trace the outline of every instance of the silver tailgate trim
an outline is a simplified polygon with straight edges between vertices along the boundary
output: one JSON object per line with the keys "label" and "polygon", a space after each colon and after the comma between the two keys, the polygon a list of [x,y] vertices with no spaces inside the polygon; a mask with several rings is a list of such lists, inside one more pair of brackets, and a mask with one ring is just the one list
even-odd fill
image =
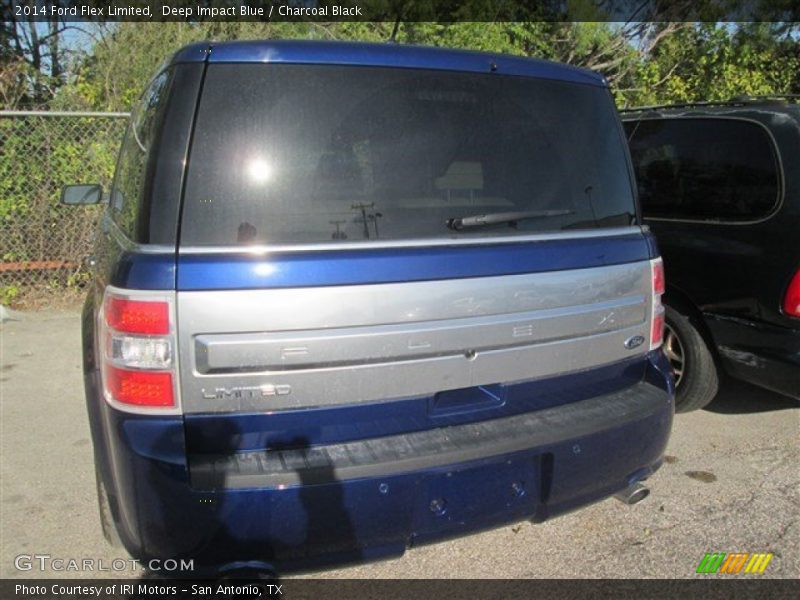
{"label": "silver tailgate trim", "polygon": [[260,411],[360,403],[431,394],[452,389],[546,377],[608,364],[645,353],[647,344],[628,350],[624,343],[633,336],[649,336],[650,269],[649,261],[589,269],[480,278],[352,286],[178,293],[179,342],[185,412]]}
{"label": "silver tailgate trim", "polygon": [[280,371],[389,362],[449,355],[462,355],[468,350],[489,350],[582,336],[587,331],[602,333],[640,324],[646,319],[644,296],[633,296],[622,300],[575,307],[542,310],[502,315],[455,319],[405,325],[385,325],[340,328],[325,330],[256,333],[248,334],[205,334],[196,336],[194,348],[198,373],[252,372],[269,373]]}

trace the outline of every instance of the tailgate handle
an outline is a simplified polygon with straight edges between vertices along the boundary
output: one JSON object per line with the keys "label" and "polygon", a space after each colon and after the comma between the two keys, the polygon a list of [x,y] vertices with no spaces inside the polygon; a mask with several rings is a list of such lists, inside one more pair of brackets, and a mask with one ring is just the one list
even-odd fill
{"label": "tailgate handle", "polygon": [[507,392],[506,387],[502,384],[489,384],[440,392],[435,394],[429,404],[429,415],[436,416],[458,414],[500,407],[505,404]]}

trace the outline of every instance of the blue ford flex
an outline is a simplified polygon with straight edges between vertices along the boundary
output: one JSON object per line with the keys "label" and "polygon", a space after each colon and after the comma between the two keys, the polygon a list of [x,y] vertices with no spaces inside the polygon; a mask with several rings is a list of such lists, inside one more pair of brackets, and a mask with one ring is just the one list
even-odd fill
{"label": "blue ford flex", "polygon": [[613,495],[632,504],[649,493],[641,483],[660,466],[673,415],[673,383],[669,364],[661,353],[663,272],[654,238],[641,223],[625,137],[604,78],[591,72],[552,63],[508,56],[404,46],[267,41],[192,45],[181,50],[155,75],[134,110],[108,195],[95,185],[65,187],[64,203],[87,204],[108,197],[93,259],[93,281],[83,316],[84,371],[103,529],[137,559],[192,558],[196,569],[214,571],[305,569],[403,554],[411,546],[523,520],[541,521]]}

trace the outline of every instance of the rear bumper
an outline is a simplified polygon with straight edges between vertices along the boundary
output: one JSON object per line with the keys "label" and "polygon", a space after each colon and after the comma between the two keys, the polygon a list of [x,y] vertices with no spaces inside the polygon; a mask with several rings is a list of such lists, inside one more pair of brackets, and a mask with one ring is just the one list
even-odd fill
{"label": "rear bumper", "polygon": [[95,444],[106,443],[108,452],[99,457],[112,499],[112,509],[121,538],[135,559],[191,557],[197,569],[261,560],[279,570],[306,569],[402,554],[407,547],[526,519],[540,521],[600,500],[653,473],[660,465],[671,427],[673,389],[667,365],[660,353],[650,354],[644,381],[622,391],[512,417],[376,439],[300,449],[247,452],[231,456],[186,456],[182,418],[144,418],[123,414],[102,405],[102,432],[95,431]]}
{"label": "rear bumper", "polygon": [[189,456],[190,479],[194,488],[213,492],[237,489],[271,489],[299,485],[322,485],[371,478],[377,481],[405,473],[421,473],[486,460],[536,449],[546,448],[620,426],[624,422],[642,420],[662,408],[668,397],[664,391],[645,382],[621,391],[521,415],[371,439],[311,447],[280,448],[221,455]]}
{"label": "rear bumper", "polygon": [[800,328],[796,329],[785,328],[757,321],[706,314],[705,318],[718,350],[721,361],[726,371],[732,376],[791,397],[800,399]]}

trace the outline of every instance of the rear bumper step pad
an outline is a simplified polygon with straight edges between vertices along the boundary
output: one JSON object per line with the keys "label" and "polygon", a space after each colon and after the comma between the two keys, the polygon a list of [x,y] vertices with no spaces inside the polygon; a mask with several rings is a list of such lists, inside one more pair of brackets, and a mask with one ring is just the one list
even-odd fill
{"label": "rear bumper step pad", "polygon": [[226,455],[189,455],[189,465],[192,487],[204,490],[258,488],[320,484],[354,479],[385,476],[467,462],[554,444],[620,426],[633,421],[645,418],[662,409],[669,400],[669,393],[648,383],[641,383],[621,391],[569,404],[505,418],[403,434],[322,446],[267,449]]}

